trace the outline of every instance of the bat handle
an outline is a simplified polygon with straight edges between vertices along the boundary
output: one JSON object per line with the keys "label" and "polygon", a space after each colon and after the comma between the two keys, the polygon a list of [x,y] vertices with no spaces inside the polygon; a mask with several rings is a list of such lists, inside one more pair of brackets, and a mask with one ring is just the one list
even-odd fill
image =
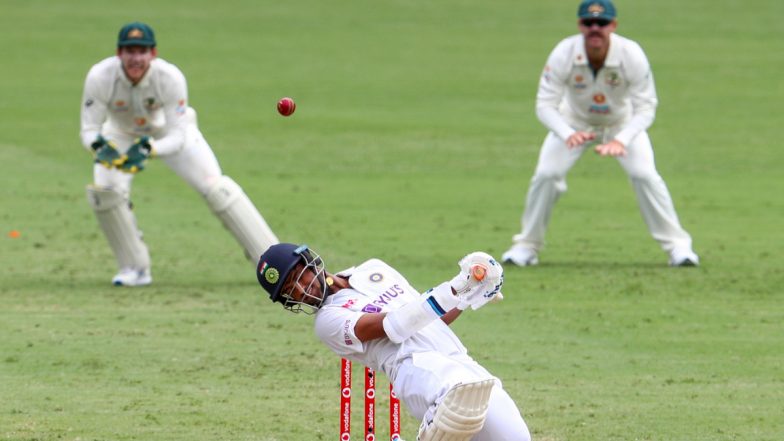
{"label": "bat handle", "polygon": [[478,281],[482,281],[485,277],[487,273],[487,269],[484,265],[478,264],[476,264],[471,266],[470,271],[472,277]]}

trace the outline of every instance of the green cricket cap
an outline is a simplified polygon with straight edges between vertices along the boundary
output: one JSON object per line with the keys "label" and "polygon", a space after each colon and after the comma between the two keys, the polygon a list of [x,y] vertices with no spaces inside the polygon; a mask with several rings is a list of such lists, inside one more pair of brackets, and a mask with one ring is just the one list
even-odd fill
{"label": "green cricket cap", "polygon": [[117,45],[118,47],[136,46],[155,47],[156,43],[154,33],[151,27],[144,23],[138,22],[134,22],[124,25],[119,32]]}
{"label": "green cricket cap", "polygon": [[616,10],[614,5],[611,0],[583,0],[579,6],[577,15],[581,19],[599,18],[600,19],[613,20],[616,16]]}

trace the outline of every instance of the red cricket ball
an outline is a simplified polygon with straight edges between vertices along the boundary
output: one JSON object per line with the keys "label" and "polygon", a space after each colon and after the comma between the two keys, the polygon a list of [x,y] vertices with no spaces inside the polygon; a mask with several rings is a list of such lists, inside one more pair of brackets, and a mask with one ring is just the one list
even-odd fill
{"label": "red cricket ball", "polygon": [[284,116],[289,116],[293,114],[296,108],[296,105],[292,98],[284,97],[278,101],[277,105],[277,109],[280,114]]}

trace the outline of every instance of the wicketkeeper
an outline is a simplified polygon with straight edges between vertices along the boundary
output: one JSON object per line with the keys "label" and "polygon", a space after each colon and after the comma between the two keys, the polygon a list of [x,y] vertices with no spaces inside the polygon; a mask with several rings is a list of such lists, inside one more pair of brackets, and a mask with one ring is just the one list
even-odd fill
{"label": "wicketkeeper", "polygon": [[189,106],[186,79],[177,67],[157,57],[156,40],[152,29],[147,24],[136,22],[124,26],[119,32],[116,55],[102,60],[90,69],[85,82],[81,114],[81,142],[94,156],[93,183],[87,187],[87,198],[116,258],[119,271],[112,279],[113,285],[130,286],[146,285],[152,282],[148,249],[137,226],[130,201],[131,185],[134,177],[145,168],[148,159],[159,158],[193,188],[202,195],[213,212],[243,247],[248,258],[255,263],[268,247],[279,242],[277,238],[239,185],[223,173],[213,152],[198,128],[195,110]]}
{"label": "wicketkeeper", "polygon": [[392,383],[397,395],[415,417],[422,420],[418,436],[419,441],[530,441],[529,431],[515,403],[503,388],[500,380],[475,361],[448,325],[469,308],[475,310],[502,297],[503,269],[491,256],[480,252],[471,253],[459,262],[460,273],[451,279],[420,295],[398,271],[376,258],[335,274],[328,273],[320,256],[306,246],[282,243],[271,247],[262,255],[257,268],[257,278],[273,302],[280,302],[288,311],[315,314],[315,331],[319,338],[337,355],[385,373]]}

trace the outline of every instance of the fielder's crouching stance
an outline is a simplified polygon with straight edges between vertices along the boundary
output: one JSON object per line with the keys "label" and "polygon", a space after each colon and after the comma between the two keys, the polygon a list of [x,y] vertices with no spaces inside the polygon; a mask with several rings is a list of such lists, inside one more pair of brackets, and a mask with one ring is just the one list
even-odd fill
{"label": "fielder's crouching stance", "polygon": [[[273,302],[280,302],[288,311],[315,314],[315,329],[319,338],[336,354],[385,373],[392,383],[397,394],[415,417],[423,419],[418,434],[419,441],[530,441],[529,431],[516,405],[503,388],[501,382],[469,356],[466,349],[448,325],[469,307],[475,310],[494,300],[502,298],[503,269],[491,256],[480,252],[471,253],[459,262],[460,274],[421,295],[399,272],[376,258],[335,274],[326,272],[322,259],[306,246],[283,243],[272,246],[262,255],[257,268],[257,278]],[[477,265],[486,271],[479,281],[472,271]]]}
{"label": "fielder's crouching stance", "polygon": [[130,195],[131,183],[135,174],[143,169],[148,158],[156,156],[204,197],[208,205],[245,250],[246,256],[254,263],[269,246],[278,243],[277,238],[239,185],[228,176],[223,175],[215,155],[199,130],[195,110],[188,106],[186,79],[177,67],[157,57],[155,37],[151,28],[145,24],[136,22],[124,26],[119,33],[116,56],[105,59],[92,67],[86,78],[81,113],[81,142],[95,156],[94,183],[87,187],[88,200],[116,258],[119,270],[112,280],[113,285],[137,286],[151,284],[150,257],[131,210]]}

